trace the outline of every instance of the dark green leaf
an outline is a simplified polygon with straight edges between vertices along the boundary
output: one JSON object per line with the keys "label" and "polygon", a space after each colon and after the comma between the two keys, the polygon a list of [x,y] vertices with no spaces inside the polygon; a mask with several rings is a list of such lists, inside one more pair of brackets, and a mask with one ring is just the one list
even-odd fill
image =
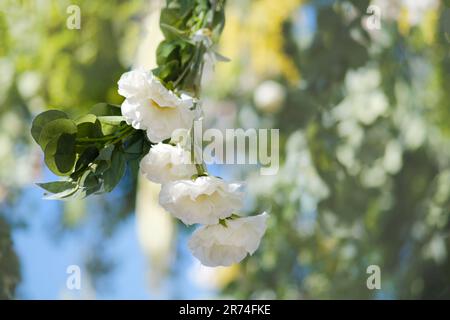
{"label": "dark green leaf", "polygon": [[87,192],[92,191],[88,194],[90,194],[100,189],[101,185],[100,181],[99,180],[94,172],[89,172],[89,173],[84,180],[82,186]]}
{"label": "dark green leaf", "polygon": [[58,193],[52,194],[44,194],[44,199],[49,200],[63,200],[67,199],[76,198],[76,196],[80,190],[80,189],[77,185],[72,189],[68,189],[64,191]]}
{"label": "dark green leaf", "polygon": [[99,138],[103,136],[102,127],[100,122],[95,115],[90,114],[82,118],[82,122],[78,122],[77,127],[77,138]]}
{"label": "dark green leaf", "polygon": [[34,140],[38,143],[39,143],[39,138],[42,130],[45,125],[50,122],[57,119],[68,119],[68,117],[64,112],[57,110],[48,110],[36,116],[32,123],[31,132],[31,134]]}
{"label": "dark green leaf", "polygon": [[181,40],[185,42],[191,42],[191,41],[188,36],[188,32],[180,30],[173,26],[165,23],[160,23],[160,27],[166,39],[170,39],[172,40],[176,39]]}
{"label": "dark green leaf", "polygon": [[108,192],[112,191],[117,184],[118,184],[125,172],[126,164],[124,154],[116,148],[112,153],[111,162],[111,166],[108,170],[104,172],[103,176],[104,180],[104,191]]}
{"label": "dark green leaf", "polygon": [[55,138],[49,142],[46,146],[45,151],[45,162],[49,169],[56,174],[61,176],[65,175],[70,174],[75,164],[76,157],[75,148],[75,134],[62,133],[59,137]]}
{"label": "dark green leaf", "polygon": [[119,115],[106,115],[104,116],[98,116],[98,120],[100,124],[102,134],[105,135],[113,134],[113,133],[117,132],[119,126],[124,120],[123,116]]}
{"label": "dark green leaf", "polygon": [[76,179],[81,176],[81,175],[88,167],[97,158],[99,154],[99,150],[96,147],[92,146],[88,146],[82,153],[78,159],[76,163],[74,172],[70,175],[72,179]]}
{"label": "dark green leaf", "polygon": [[75,188],[77,184],[75,182],[71,181],[53,181],[55,182],[41,183],[37,183],[38,186],[51,193],[58,193]]}
{"label": "dark green leaf", "polygon": [[179,70],[179,63],[177,60],[173,60],[167,63],[166,63],[160,67],[155,70],[157,76],[163,80],[164,81],[171,81],[175,80],[178,76]]}
{"label": "dark green leaf", "polygon": [[136,132],[135,134],[130,137],[130,139],[128,139],[124,148],[124,152],[127,153],[142,153],[145,141],[145,137],[139,132]]}
{"label": "dark green leaf", "polygon": [[94,172],[98,175],[100,175],[104,173],[104,172],[110,168],[112,162],[104,160],[99,160],[97,159],[96,163],[93,167]]}
{"label": "dark green leaf", "polygon": [[172,57],[172,59],[176,58],[177,50],[178,46],[175,42],[171,42],[164,40],[158,46],[156,54],[157,58],[157,64],[159,65],[163,65],[166,61],[171,60],[169,57]]}
{"label": "dark green leaf", "polygon": [[76,134],[77,128],[74,121],[67,119],[62,118],[60,119],[53,120],[45,124],[45,125],[41,131],[39,137],[38,142],[42,149],[45,150],[47,145],[50,141],[58,138],[61,134],[65,133],[70,135],[72,134]]}
{"label": "dark green leaf", "polygon": [[110,161],[114,147],[113,145],[109,145],[109,146],[102,149],[100,151],[99,155],[97,159],[99,160],[103,160]]}
{"label": "dark green leaf", "polygon": [[62,200],[71,197],[79,190],[79,186],[73,181],[55,181],[57,182],[41,183],[36,184],[50,193],[44,193],[44,199],[49,200]]}

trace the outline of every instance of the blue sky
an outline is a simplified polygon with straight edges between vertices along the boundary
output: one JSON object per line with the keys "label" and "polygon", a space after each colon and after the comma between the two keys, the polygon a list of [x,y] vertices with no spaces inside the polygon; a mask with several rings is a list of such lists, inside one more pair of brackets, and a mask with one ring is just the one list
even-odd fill
{"label": "blue sky", "polygon": [[[147,264],[138,242],[134,213],[123,221],[106,244],[107,255],[115,262],[114,270],[102,281],[102,289],[94,294],[89,285],[89,276],[83,269],[83,259],[92,247],[99,227],[94,219],[86,219],[87,222],[78,229],[60,233],[55,230],[59,222],[62,206],[61,202],[42,199],[42,190],[36,186],[26,188],[18,204],[14,209],[14,217],[25,219],[27,227],[23,228],[14,228],[13,233],[14,246],[21,262],[22,280],[16,296],[20,299],[51,299],[74,298],[119,299],[195,298],[211,294],[195,285],[188,276],[189,268],[194,261],[187,248],[185,239],[187,235],[183,231],[179,237],[178,249],[181,253],[177,263],[177,271],[175,275],[167,280],[162,292],[158,294],[150,292],[146,280]],[[81,290],[66,290],[66,283],[68,276],[66,270],[69,265],[79,265],[81,269]],[[47,180],[54,179],[47,171]]]}

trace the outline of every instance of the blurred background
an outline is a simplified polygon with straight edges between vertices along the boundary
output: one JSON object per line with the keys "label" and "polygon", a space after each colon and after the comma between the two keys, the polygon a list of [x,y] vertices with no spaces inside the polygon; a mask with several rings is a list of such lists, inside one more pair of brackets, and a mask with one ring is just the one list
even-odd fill
{"label": "blurred background", "polygon": [[[42,191],[34,183],[56,179],[45,167],[42,153],[29,134],[32,117],[49,108],[59,108],[74,116],[82,115],[96,102],[122,103],[116,89],[120,74],[136,66],[155,67],[155,50],[162,37],[158,25],[159,11],[164,1],[152,0],[105,1],[71,0],[2,0],[0,10],[0,299],[191,299],[202,298],[355,299],[450,299],[450,39],[450,1],[428,0],[338,0],[227,0],[226,26],[218,50],[232,61],[206,67],[202,94],[207,128],[280,128],[280,170],[276,176],[261,176],[256,165],[214,165],[208,169],[215,175],[247,181],[246,215],[270,211],[269,227],[258,251],[238,265],[226,268],[204,268],[189,253],[186,243],[192,230],[174,220],[157,205],[158,187],[128,172],[114,192],[81,200],[62,202],[42,200]],[[368,265],[379,265],[381,272],[381,290],[369,290],[366,285]],[[81,270],[81,290],[69,290],[66,285],[68,266],[77,264]],[[79,5],[81,16],[81,29],[67,28],[68,6]]]}

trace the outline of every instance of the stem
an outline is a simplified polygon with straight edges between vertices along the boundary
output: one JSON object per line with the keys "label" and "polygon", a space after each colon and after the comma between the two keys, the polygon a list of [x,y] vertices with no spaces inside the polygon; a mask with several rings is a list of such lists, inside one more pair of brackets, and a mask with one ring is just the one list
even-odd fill
{"label": "stem", "polygon": [[198,176],[204,176],[208,175],[207,171],[204,166],[203,164],[198,164],[194,165],[196,166]]}
{"label": "stem", "polygon": [[118,131],[114,133],[97,138],[80,138],[76,139],[76,142],[99,142],[108,141],[120,134],[131,128],[131,127],[127,125],[125,126],[120,127]]}
{"label": "stem", "polygon": [[106,144],[109,145],[114,144],[120,141],[125,139],[134,133],[135,130],[130,126],[125,130],[124,130],[120,136],[108,143]]}
{"label": "stem", "polygon": [[208,22],[207,21],[208,25],[208,26],[211,30],[213,22],[215,13],[217,6],[217,1],[215,0],[213,0],[211,1],[212,5],[211,3],[211,8],[212,14]]}
{"label": "stem", "polygon": [[175,87],[179,86],[178,85],[183,79],[187,74],[192,65],[192,63],[194,60],[194,58],[191,58],[191,59],[186,67],[180,75],[176,80],[173,85]]}
{"label": "stem", "polygon": [[204,176],[208,174],[206,169],[203,163],[200,164],[196,163],[195,145],[194,126],[194,124],[191,129],[191,160],[193,164],[194,162],[197,171],[197,175],[200,176]]}
{"label": "stem", "polygon": [[[208,50],[201,41],[195,46],[195,50],[190,61],[186,67],[172,85],[176,88],[181,85],[179,89],[183,89],[182,86],[183,81],[188,77],[193,80],[193,89],[195,97],[198,98],[200,94],[200,86],[201,76],[203,72],[205,51]],[[212,0],[209,10],[201,12],[199,21],[197,22],[196,29],[199,30],[205,26],[212,30],[216,10],[218,5],[218,0]],[[198,176],[204,176],[208,174],[205,166],[203,162],[199,164],[196,163],[195,144],[194,129],[194,125],[192,125],[191,134],[191,160],[195,165]],[[208,11],[212,13],[208,18]]]}

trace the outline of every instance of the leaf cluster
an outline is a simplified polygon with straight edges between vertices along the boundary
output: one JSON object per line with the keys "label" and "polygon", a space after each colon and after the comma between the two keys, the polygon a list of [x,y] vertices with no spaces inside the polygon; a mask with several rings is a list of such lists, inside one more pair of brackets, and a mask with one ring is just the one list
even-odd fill
{"label": "leaf cluster", "polygon": [[159,45],[157,49],[157,61],[158,67],[152,71],[156,75],[171,89],[175,88],[193,92],[198,92],[200,79],[204,61],[203,56],[209,48],[203,42],[195,41],[193,37],[199,30],[204,29],[210,32],[209,36],[212,42],[216,42],[223,29],[225,21],[224,10],[224,1],[194,0],[196,1],[178,0],[168,0],[165,8],[162,9],[160,19],[160,27],[165,39]]}
{"label": "leaf cluster", "polygon": [[65,199],[112,191],[125,173],[127,161],[139,161],[143,155],[149,150],[150,144],[141,130],[135,130],[124,121],[118,106],[104,103],[94,105],[89,113],[77,119],[73,120],[64,112],[57,110],[49,110],[40,114],[34,119],[31,130],[32,137],[39,145],[44,153],[46,166],[55,174],[66,178],[66,180],[37,184],[50,193],[46,198],[55,199]]}

